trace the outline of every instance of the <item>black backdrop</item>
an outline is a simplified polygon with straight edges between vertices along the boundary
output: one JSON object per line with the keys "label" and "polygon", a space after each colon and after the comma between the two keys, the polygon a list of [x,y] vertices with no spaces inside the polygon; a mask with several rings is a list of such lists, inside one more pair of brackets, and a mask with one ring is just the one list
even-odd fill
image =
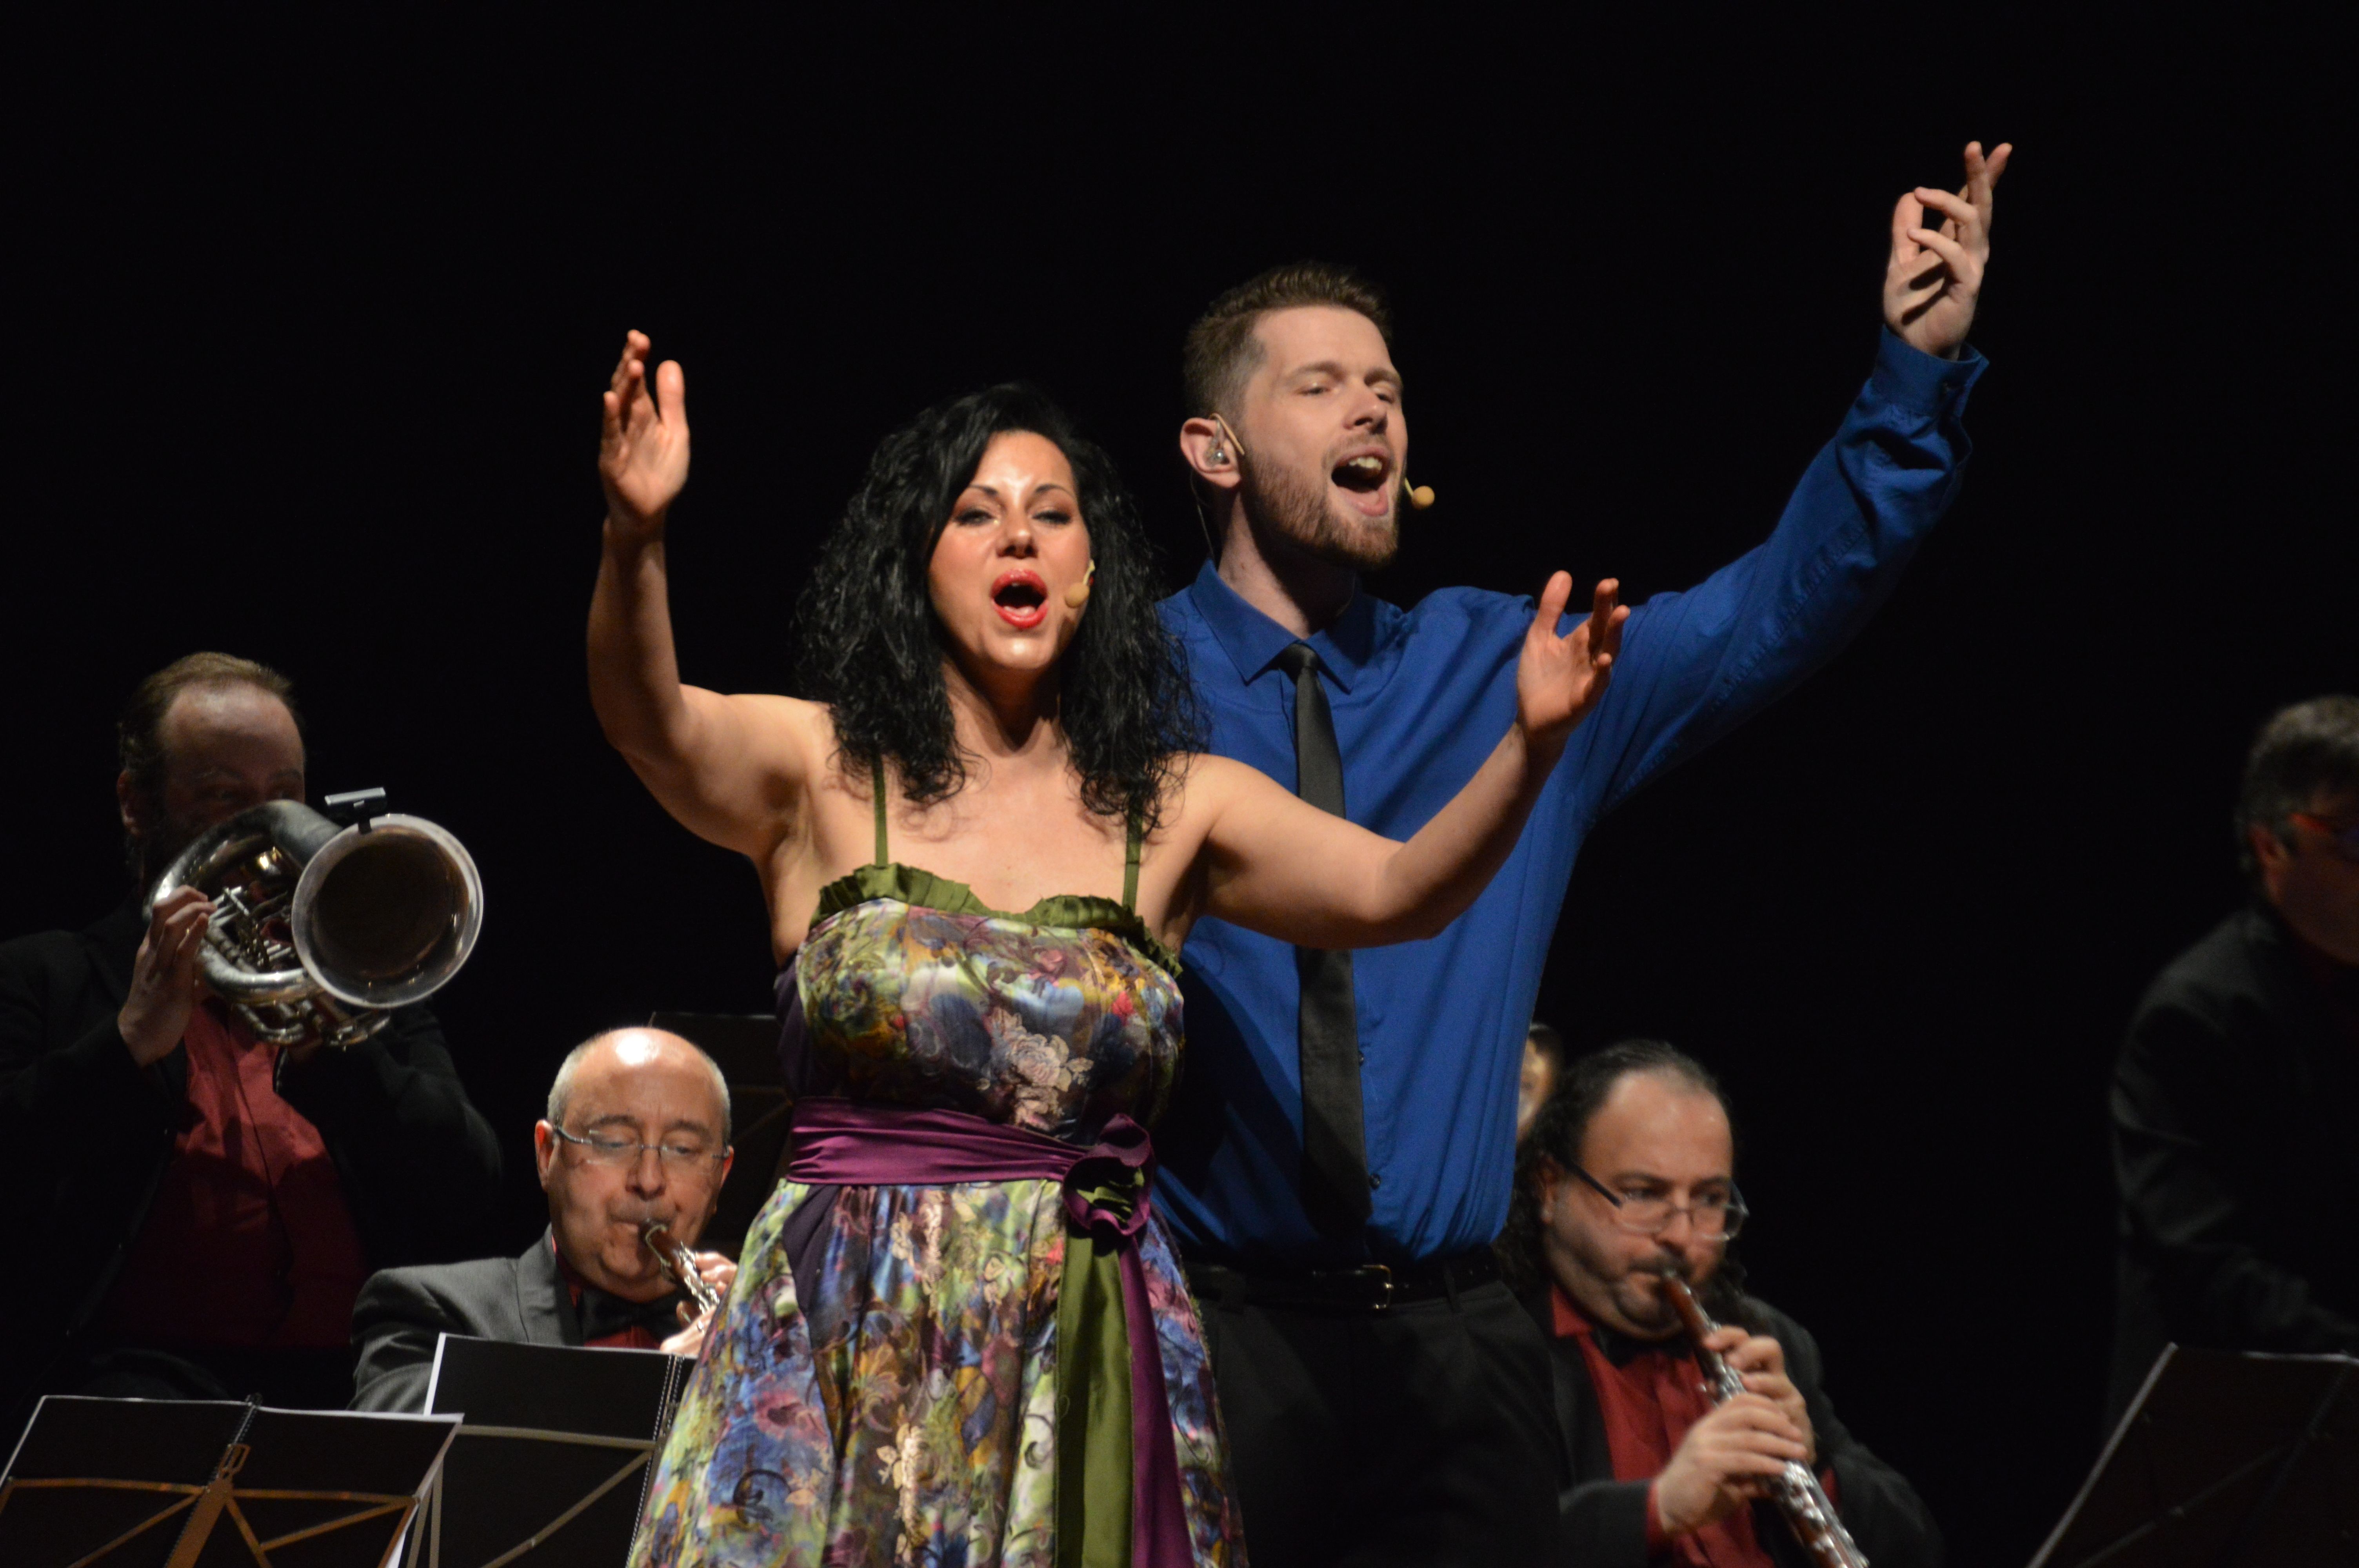
{"label": "black backdrop", "polygon": [[2020,1561],[2093,1454],[2111,1292],[2102,1092],[2117,1032],[2143,980],[2238,898],[2224,818],[2243,747],[2275,705],[2359,681],[2348,499],[2348,156],[2322,25],[2210,38],[1947,19],[1726,29],[1699,10],[1628,37],[1568,23],[1204,14],[1030,27],[888,7],[860,20],[728,36],[589,10],[466,27],[95,32],[25,49],[10,123],[15,366],[0,636],[12,673],[0,713],[0,932],[86,922],[118,896],[110,719],[140,674],[200,645],[262,657],[298,677],[311,728],[314,792],[375,784],[459,833],[483,864],[490,914],[477,959],[438,1001],[476,1098],[509,1141],[514,1237],[536,1226],[526,1131],[553,1062],[574,1039],[657,1008],[764,1009],[771,968],[754,877],[666,820],[600,740],[586,702],[579,639],[595,561],[594,396],[626,325],[687,363],[698,467],[674,525],[675,614],[689,678],[728,689],[781,687],[799,579],[879,434],[936,397],[1020,374],[1065,398],[1131,474],[1178,584],[1202,555],[1172,455],[1178,336],[1206,297],[1268,262],[1309,254],[1361,264],[1397,293],[1419,478],[1443,498],[1375,589],[1404,602],[1445,583],[1531,591],[1550,568],[1622,576],[1633,598],[1688,583],[1759,539],[1870,362],[1888,203],[1910,183],[1951,179],[1965,138],[2009,139],[1965,493],[1878,621],[1833,668],[1606,823],[1577,871],[1541,1006],[1581,1045],[1641,1032],[1677,1040],[1723,1071],[1739,1105],[1757,1280],[1824,1340],[1846,1416],[1921,1485],[1966,1563]]}

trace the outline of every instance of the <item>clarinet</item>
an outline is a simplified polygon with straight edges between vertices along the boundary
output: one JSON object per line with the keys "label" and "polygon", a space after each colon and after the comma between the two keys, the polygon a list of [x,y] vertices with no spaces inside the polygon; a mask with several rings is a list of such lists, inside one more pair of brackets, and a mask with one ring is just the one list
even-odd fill
{"label": "clarinet", "polygon": [[[1782,1474],[1767,1481],[1768,1495],[1817,1568],[1868,1568],[1868,1562],[1838,1517],[1830,1498],[1808,1465],[1789,1459]],[[1741,1377],[1702,1342],[1718,1327],[1704,1313],[1690,1288],[1680,1275],[1667,1272],[1663,1277],[1664,1289],[1695,1344],[1696,1357],[1707,1378],[1706,1391],[1720,1405],[1745,1390]]]}
{"label": "clarinet", "polygon": [[702,1277],[688,1247],[676,1243],[664,1222],[650,1219],[643,1228],[643,1241],[655,1257],[662,1272],[691,1297],[701,1315],[713,1312],[722,1303],[719,1294]]}

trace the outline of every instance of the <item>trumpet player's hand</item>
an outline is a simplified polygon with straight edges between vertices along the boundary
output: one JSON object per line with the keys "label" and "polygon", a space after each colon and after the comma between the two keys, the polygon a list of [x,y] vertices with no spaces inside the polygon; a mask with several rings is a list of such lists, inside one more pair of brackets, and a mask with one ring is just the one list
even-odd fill
{"label": "trumpet player's hand", "polygon": [[1769,1399],[1780,1408],[1799,1433],[1806,1449],[1804,1463],[1816,1466],[1815,1436],[1803,1397],[1785,1369],[1783,1346],[1772,1336],[1747,1335],[1743,1329],[1723,1325],[1706,1343],[1710,1348],[1719,1353],[1731,1368],[1742,1375],[1746,1390]]}
{"label": "trumpet player's hand", "polygon": [[[661,1343],[660,1348],[672,1355],[692,1357],[699,1356],[714,1314],[710,1313],[691,1316],[691,1306],[684,1302],[679,1310],[685,1327]],[[737,1273],[737,1264],[722,1255],[711,1252],[693,1253],[700,1277],[725,1303]]]}
{"label": "trumpet player's hand", "polygon": [[1778,1475],[1787,1462],[1805,1460],[1806,1450],[1800,1435],[1779,1405],[1763,1395],[1749,1392],[1734,1397],[1691,1427],[1652,1487],[1656,1517],[1665,1533],[1678,1537],[1716,1521],[1766,1493],[1766,1483]]}
{"label": "trumpet player's hand", "polygon": [[661,1342],[658,1348],[669,1354],[693,1359],[700,1356],[707,1335],[712,1325],[713,1314],[709,1313],[696,1316],[683,1328]]}
{"label": "trumpet player's hand", "polygon": [[651,391],[646,357],[651,341],[644,333],[629,331],[608,387],[603,395],[599,471],[607,500],[609,532],[625,543],[644,544],[660,536],[667,511],[686,483],[690,460],[690,437],[685,413],[683,372],[676,360],[664,362],[655,372]]}
{"label": "trumpet player's hand", "polygon": [[708,1251],[692,1253],[701,1279],[725,1303],[738,1271],[737,1263],[721,1254]]}
{"label": "trumpet player's hand", "polygon": [[182,886],[158,902],[136,955],[126,998],[117,1015],[118,1028],[136,1063],[144,1068],[168,1054],[181,1041],[201,992],[199,954],[215,906],[197,889]]}

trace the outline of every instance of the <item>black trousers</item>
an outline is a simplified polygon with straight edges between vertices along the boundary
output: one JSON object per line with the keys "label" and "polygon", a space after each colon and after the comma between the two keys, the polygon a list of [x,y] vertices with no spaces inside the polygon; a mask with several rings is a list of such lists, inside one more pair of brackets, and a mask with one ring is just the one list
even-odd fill
{"label": "black trousers", "polygon": [[1288,1310],[1200,1292],[1249,1559],[1258,1568],[1541,1568],[1554,1552],[1559,1489],[1568,1483],[1547,1350],[1538,1329],[1504,1284],[1490,1281],[1444,1298],[1370,1313]]}

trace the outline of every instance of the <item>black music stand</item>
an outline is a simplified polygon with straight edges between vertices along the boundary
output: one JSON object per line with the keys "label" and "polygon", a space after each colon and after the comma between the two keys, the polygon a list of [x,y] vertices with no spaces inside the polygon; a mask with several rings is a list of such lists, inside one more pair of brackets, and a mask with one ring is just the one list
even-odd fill
{"label": "black music stand", "polygon": [[427,1408],[463,1419],[428,1499],[409,1561],[421,1568],[619,1568],[627,1556],[653,1468],[654,1451],[667,1430],[692,1362],[660,1352],[502,1343],[445,1335],[440,1338]]}
{"label": "black music stand", "polygon": [[229,1401],[164,1401],[53,1396],[42,1400],[0,1480],[0,1562],[24,1568],[385,1568],[425,1496],[458,1423],[449,1417],[283,1411]]}
{"label": "black music stand", "polygon": [[2283,1356],[2184,1349],[2166,1347],[2068,1513],[2032,1562],[2031,1568],[2241,1568],[2359,1563],[2359,1359],[2343,1356]]}
{"label": "black music stand", "polygon": [[649,1026],[677,1033],[699,1046],[721,1066],[731,1093],[736,1159],[710,1220],[699,1237],[697,1248],[735,1258],[748,1229],[771,1192],[787,1162],[793,1098],[784,1084],[777,1054],[779,1023],[771,1016],[658,1011],[650,1017]]}

